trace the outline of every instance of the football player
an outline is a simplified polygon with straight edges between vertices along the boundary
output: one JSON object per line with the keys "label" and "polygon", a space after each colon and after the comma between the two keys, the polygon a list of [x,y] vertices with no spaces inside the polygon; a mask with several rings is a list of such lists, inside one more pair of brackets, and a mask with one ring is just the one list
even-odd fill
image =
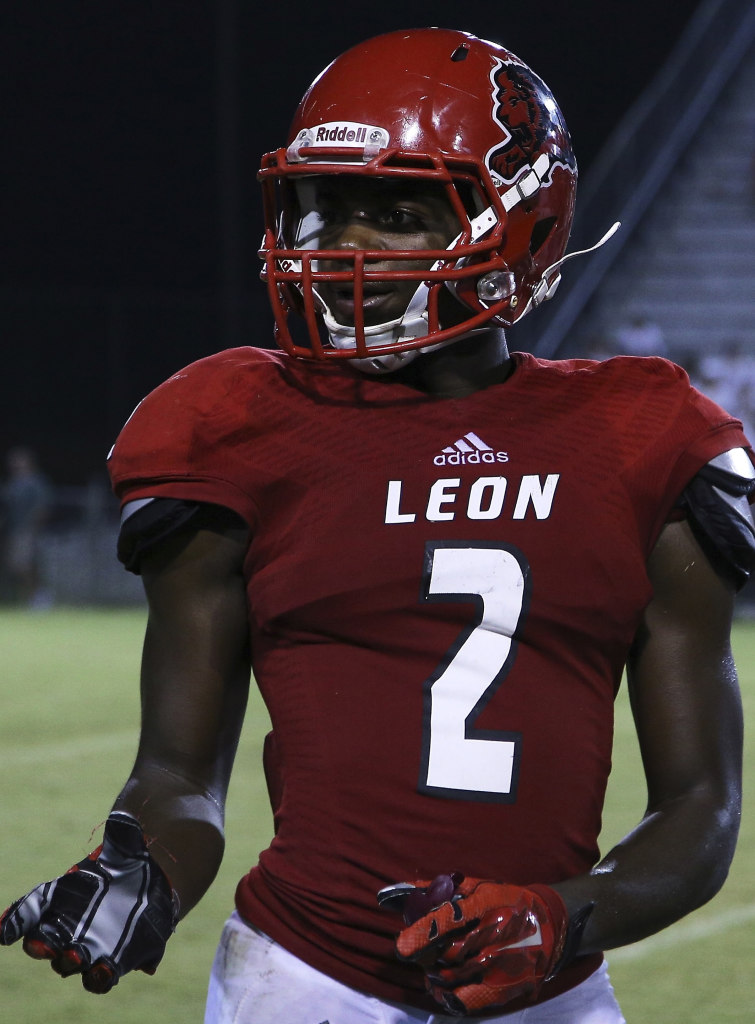
{"label": "football player", "polygon": [[[285,146],[264,156],[260,173],[267,221],[261,253],[279,349],[241,348],[211,356],[179,371],[142,402],[119,436],[108,464],[123,510],[119,556],[144,582],[150,607],[143,659],[143,725],[136,763],[106,825],[103,845],[67,873],[12,904],[0,920],[0,938],[105,992],[131,969],[154,971],[177,920],[204,896],[223,851],[223,806],[252,672],[272,716],[264,761],[276,826],[273,840],[242,880],[211,971],[207,1024],[427,1023],[462,1014],[529,1024],[618,1024],[621,1020],[602,952],[653,934],[712,898],[725,879],[735,846],[740,810],[741,709],[729,640],[734,595],[753,567],[752,457],[738,422],[691,387],[683,369],[661,358],[549,361],[507,349],[505,331],[555,292],[572,222],[577,172],[569,135],[552,93],[524,62],[501,46],[455,30],[425,29],[390,33],[359,44],[333,62],[304,95]],[[601,855],[597,842],[611,757],[613,704],[625,667],[647,781],[647,813],[625,840]]]}

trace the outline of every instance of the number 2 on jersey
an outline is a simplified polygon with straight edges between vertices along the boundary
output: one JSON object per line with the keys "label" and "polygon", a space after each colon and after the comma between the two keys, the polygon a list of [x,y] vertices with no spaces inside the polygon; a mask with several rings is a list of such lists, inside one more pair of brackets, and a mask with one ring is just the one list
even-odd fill
{"label": "number 2 on jersey", "polygon": [[477,718],[503,682],[516,656],[516,634],[529,604],[530,570],[521,552],[509,545],[429,542],[426,547],[422,597],[428,601],[470,601],[478,607],[475,622],[459,636],[433,674],[425,681],[422,761],[419,784],[420,791],[440,797],[505,802],[515,801],[521,742],[520,733],[475,729]]}

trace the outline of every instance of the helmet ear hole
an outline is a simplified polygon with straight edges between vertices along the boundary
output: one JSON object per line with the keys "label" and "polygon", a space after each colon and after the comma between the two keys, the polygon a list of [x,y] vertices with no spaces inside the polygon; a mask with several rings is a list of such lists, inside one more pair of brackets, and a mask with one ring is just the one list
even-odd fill
{"label": "helmet ear hole", "polygon": [[535,225],[531,235],[529,248],[532,255],[536,253],[546,241],[557,221],[557,217],[549,217],[539,220]]}
{"label": "helmet ear hole", "polygon": [[469,311],[472,307],[459,295],[453,289],[446,286],[439,291],[438,298],[438,314],[440,322],[442,328],[447,328],[464,323],[469,317]]}

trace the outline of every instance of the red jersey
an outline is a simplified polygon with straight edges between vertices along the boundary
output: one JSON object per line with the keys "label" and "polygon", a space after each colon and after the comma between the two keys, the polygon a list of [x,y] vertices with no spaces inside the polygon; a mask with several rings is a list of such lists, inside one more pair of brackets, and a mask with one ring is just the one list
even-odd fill
{"label": "red jersey", "polygon": [[[590,869],[597,861],[601,811],[611,763],[613,703],[629,648],[651,592],[645,562],[682,489],[703,464],[727,449],[748,444],[737,422],[691,387],[683,369],[657,357],[551,362],[516,353],[508,381],[458,399],[429,397],[389,377],[370,378],[340,366],[308,364],[275,352],[243,348],[208,357],[177,373],[143,401],[118,438],[109,467],[122,502],[156,495],[228,506],[249,522],[251,537],[246,562],[254,674],[274,723],[269,770],[275,813],[276,837],[236,890],[240,914],[308,963],[351,986],[388,998],[430,1008],[420,969],[397,962],[392,948],[399,922],[377,906],[376,892],[387,884],[451,871],[518,884],[555,883]],[[545,986],[544,996],[576,982],[596,965],[592,957]]]}

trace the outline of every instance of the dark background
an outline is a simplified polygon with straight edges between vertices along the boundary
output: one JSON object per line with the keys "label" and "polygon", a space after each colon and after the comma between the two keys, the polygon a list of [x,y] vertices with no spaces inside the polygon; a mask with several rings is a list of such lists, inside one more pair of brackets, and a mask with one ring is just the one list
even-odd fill
{"label": "dark background", "polygon": [[0,453],[20,441],[35,446],[49,475],[59,483],[80,483],[104,473],[104,458],[121,424],[141,396],[184,363],[229,344],[271,344],[271,328],[255,255],[262,229],[255,175],[261,152],[281,145],[297,101],[316,74],[346,47],[377,32],[428,25],[461,28],[500,42],[526,60],[552,87],[569,123],[583,178],[606,136],[663,63],[698,3],[690,1],[618,3],[550,0],[530,4],[499,2],[372,3],[301,2],[262,4],[257,0],[76,0],[3,0],[0,66],[3,83],[0,320],[4,369],[0,413]]}

